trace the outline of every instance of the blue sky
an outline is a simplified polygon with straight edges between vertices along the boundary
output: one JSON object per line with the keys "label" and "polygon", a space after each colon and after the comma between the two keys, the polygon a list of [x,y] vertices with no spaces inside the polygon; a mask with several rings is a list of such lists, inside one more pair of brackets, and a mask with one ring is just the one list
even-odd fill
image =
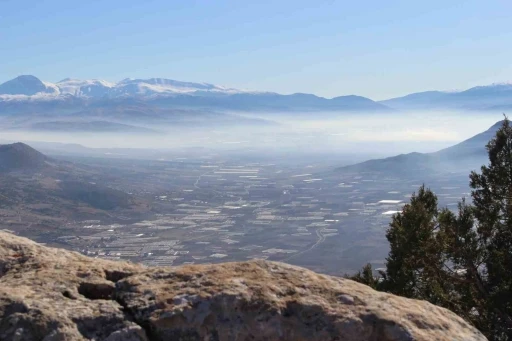
{"label": "blue sky", "polygon": [[192,81],[204,81],[243,89],[276,91],[283,93],[306,92],[328,97],[355,94],[380,99],[433,89],[457,89],[496,82],[512,81],[512,0],[395,1],[391,0],[326,1],[278,0],[238,1],[210,0],[200,1],[148,0],[144,1],[122,0],[52,1],[0,0],[0,83],[21,74],[32,74],[44,80],[57,81],[63,78],[97,78],[115,81],[128,77],[137,78],[161,77]]}

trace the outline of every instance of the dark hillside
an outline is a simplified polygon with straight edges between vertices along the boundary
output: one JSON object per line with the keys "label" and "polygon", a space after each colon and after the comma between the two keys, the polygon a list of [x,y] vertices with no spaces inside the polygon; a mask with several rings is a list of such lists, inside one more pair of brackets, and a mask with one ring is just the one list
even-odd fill
{"label": "dark hillside", "polygon": [[13,143],[15,144],[0,145],[0,172],[6,172],[16,170],[32,170],[40,168],[46,165],[46,163],[49,159],[43,154],[23,143]]}

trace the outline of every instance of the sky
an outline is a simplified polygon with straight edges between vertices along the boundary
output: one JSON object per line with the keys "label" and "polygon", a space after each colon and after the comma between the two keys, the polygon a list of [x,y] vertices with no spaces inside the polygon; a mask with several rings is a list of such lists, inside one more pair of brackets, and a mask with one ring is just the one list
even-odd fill
{"label": "sky", "polygon": [[32,74],[43,80],[55,82],[67,77],[83,79],[93,78],[117,81],[127,78],[143,78],[160,77],[180,80],[212,83],[236,88],[284,93],[312,93],[325,97],[355,94],[379,100],[421,91],[465,89],[473,86],[512,81],[512,1],[508,0],[438,0],[420,1],[370,0],[346,1],[260,0],[256,1],[234,0],[177,1],[173,0],[94,0],[80,1],[58,0],[0,0],[0,83],[22,74]]}

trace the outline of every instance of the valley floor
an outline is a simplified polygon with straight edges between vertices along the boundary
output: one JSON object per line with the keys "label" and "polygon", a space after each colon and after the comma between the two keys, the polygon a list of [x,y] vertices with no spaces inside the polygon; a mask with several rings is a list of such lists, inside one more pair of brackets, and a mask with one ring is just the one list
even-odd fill
{"label": "valley floor", "polygon": [[423,183],[435,190],[442,206],[455,207],[460,198],[469,196],[467,174],[435,174],[425,178],[415,178],[413,173],[408,179],[387,177],[376,173],[344,174],[327,171],[333,168],[318,164],[290,165],[232,159],[222,160],[209,155],[195,158],[148,162],[125,160],[89,159],[88,164],[118,175],[115,181],[109,178],[109,186],[143,198],[151,203],[151,211],[112,210],[108,215],[90,213],[86,219],[57,219],[50,228],[37,218],[19,215],[18,219],[2,220],[0,227],[47,244],[77,251],[90,256],[108,259],[124,259],[151,265],[172,265],[265,259],[285,262],[306,267],[319,272],[337,275],[352,273],[370,261],[376,269],[383,266],[388,250],[385,232],[392,213],[400,209],[412,193]]}

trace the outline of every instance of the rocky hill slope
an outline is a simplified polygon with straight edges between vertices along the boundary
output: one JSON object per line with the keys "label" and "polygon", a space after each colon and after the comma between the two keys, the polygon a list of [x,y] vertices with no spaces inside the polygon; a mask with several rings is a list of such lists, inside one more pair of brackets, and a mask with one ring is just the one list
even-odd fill
{"label": "rocky hill slope", "polygon": [[421,340],[486,340],[481,334],[453,313],[423,301],[412,300],[378,292],[350,280],[322,275],[301,268],[279,263],[256,261],[210,265],[193,265],[169,268],[146,268],[139,265],[88,258],[77,253],[46,247],[8,233],[0,232],[0,340],[43,340],[47,341],[70,340],[140,341],[145,340],[267,340],[356,340],[360,341]]}

